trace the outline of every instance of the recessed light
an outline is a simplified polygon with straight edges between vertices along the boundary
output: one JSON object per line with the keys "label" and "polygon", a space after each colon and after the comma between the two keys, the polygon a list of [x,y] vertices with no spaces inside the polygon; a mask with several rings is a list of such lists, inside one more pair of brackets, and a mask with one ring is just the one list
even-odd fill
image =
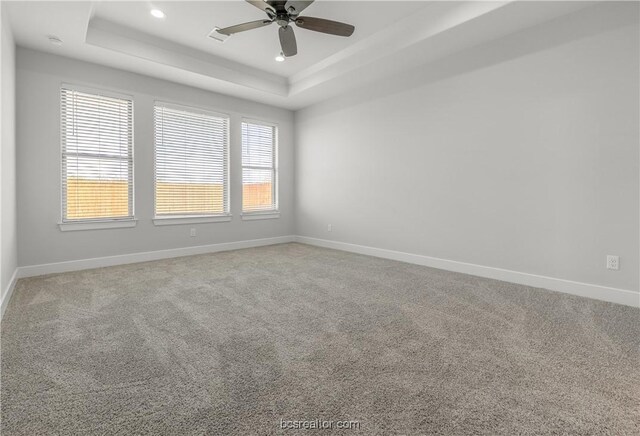
{"label": "recessed light", "polygon": [[57,46],[61,46],[63,43],[63,42],[59,37],[53,35],[47,36],[50,43]]}
{"label": "recessed light", "polygon": [[150,12],[152,16],[156,18],[161,19],[165,18],[166,16],[164,12],[158,9],[152,9]]}
{"label": "recessed light", "polygon": [[285,60],[285,55],[284,57],[283,53],[280,53],[275,57],[275,61],[280,62],[286,61]]}

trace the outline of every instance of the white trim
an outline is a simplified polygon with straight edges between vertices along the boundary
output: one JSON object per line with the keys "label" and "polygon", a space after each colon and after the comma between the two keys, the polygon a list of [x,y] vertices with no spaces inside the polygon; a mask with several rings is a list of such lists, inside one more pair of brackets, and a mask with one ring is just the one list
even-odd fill
{"label": "white trim", "polygon": [[232,216],[230,215],[201,216],[161,216],[153,218],[154,225],[158,226],[175,225],[197,224],[200,223],[228,222],[232,220]]}
{"label": "white trim", "polygon": [[[223,119],[226,123],[226,142],[224,146],[223,166],[224,168],[223,173],[225,176],[223,182],[223,200],[224,214],[230,217],[231,203],[231,165],[230,161],[231,151],[231,116],[225,113],[208,110],[203,108],[190,106],[159,100],[154,100],[153,111],[153,159],[154,177],[153,181],[154,189],[153,195],[154,213],[157,214],[157,186],[158,182],[157,173],[157,159],[156,116],[156,107],[172,109],[188,113],[193,113]],[[171,225],[171,223],[161,223],[154,220],[161,218],[157,216],[153,219],[155,225]],[[230,220],[216,220],[219,221],[231,221]],[[206,221],[209,222],[217,222],[215,221]],[[189,224],[185,221],[184,224]],[[177,222],[172,224],[179,224]]]}
{"label": "white trim", "polygon": [[37,265],[18,267],[14,273],[1,304],[3,313],[13,291],[17,279],[26,277],[126,264],[178,257],[294,242],[351,252],[415,264],[540,288],[636,307],[640,307],[640,293],[633,291],[537,275],[432,257],[347,243],[300,236],[282,236],[277,237],[198,246],[104,257]]}
{"label": "white trim", "polygon": [[[241,143],[243,140],[242,124],[254,124],[273,128],[274,133],[272,149],[273,157],[273,163],[271,167],[254,167],[257,169],[271,169],[273,177],[272,187],[273,205],[275,210],[271,212],[277,212],[279,208],[279,158],[279,124],[269,121],[263,121],[242,116],[240,126],[240,131]],[[243,186],[244,184],[244,169],[253,167],[249,165],[245,165],[241,155],[241,176]],[[253,213],[250,211],[244,211],[244,190],[242,190],[241,202],[243,213],[248,214]]]}
{"label": "white trim", "polygon": [[268,127],[274,127],[276,130],[279,129],[279,123],[274,121],[263,120],[254,118],[246,117],[242,117],[241,119],[241,123],[246,123],[260,125]]}
{"label": "white trim", "polygon": [[133,103],[134,97],[133,95],[122,91],[119,91],[97,87],[93,87],[92,85],[77,84],[73,84],[66,82],[61,82],[60,85],[61,90],[63,88],[87,94],[93,94],[109,98],[128,100]]}
{"label": "white trim", "polygon": [[276,219],[280,217],[280,211],[271,211],[269,212],[258,212],[252,213],[246,212],[241,214],[242,220],[255,220],[272,219]]}
{"label": "white trim", "polygon": [[514,283],[591,298],[634,307],[640,307],[640,293],[633,291],[549,277],[492,267],[426,256],[329,240],[300,236],[295,236],[295,241],[300,243],[334,249],[415,264]]}
{"label": "white trim", "polygon": [[13,293],[16,284],[19,277],[19,268],[16,268],[7,286],[7,290],[3,290],[2,289],[3,293],[0,299],[0,321],[4,314]]}
{"label": "white trim", "polygon": [[226,113],[222,112],[218,112],[204,107],[194,106],[188,104],[176,103],[162,99],[154,100],[154,107],[159,106],[174,110],[208,116],[220,118],[223,118],[230,122],[230,115]]}
{"label": "white trim", "polygon": [[18,277],[20,278],[72,271],[151,261],[170,258],[226,251],[256,247],[294,242],[294,236],[281,236],[277,237],[205,245],[137,253],[61,262],[37,265],[23,266],[18,268]]}
{"label": "white trim", "polygon": [[[127,226],[107,226],[94,228],[90,226],[80,227],[75,225],[81,222],[73,223],[74,226],[69,226],[64,221],[66,217],[66,213],[65,209],[67,205],[67,185],[64,180],[65,158],[66,153],[63,138],[62,113],[62,91],[63,89],[102,96],[105,97],[129,101],[131,104],[131,140],[130,155],[126,160],[130,165],[131,172],[130,177],[127,181],[128,201],[130,215],[126,219],[135,221],[135,155],[135,99],[133,95],[98,88],[94,88],[88,85],[75,85],[65,82],[61,82],[59,88],[59,105],[58,118],[60,155],[59,153],[60,180],[59,190],[60,198],[60,231],[67,231],[101,229],[119,227],[133,227],[135,224]],[[87,223],[92,223],[92,220],[86,220]]]}
{"label": "white trim", "polygon": [[137,219],[129,219],[125,220],[99,221],[66,222],[57,224],[62,232],[71,231],[96,230],[102,229],[125,228],[135,227],[137,223]]}

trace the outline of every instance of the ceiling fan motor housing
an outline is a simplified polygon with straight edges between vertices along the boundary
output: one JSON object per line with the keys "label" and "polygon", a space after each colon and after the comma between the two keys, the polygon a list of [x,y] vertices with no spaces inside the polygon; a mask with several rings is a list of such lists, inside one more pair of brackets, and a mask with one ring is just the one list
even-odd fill
{"label": "ceiling fan motor housing", "polygon": [[282,27],[286,27],[289,23],[290,22],[290,18],[288,14],[284,13],[285,14],[279,14],[277,15],[275,20],[278,25]]}

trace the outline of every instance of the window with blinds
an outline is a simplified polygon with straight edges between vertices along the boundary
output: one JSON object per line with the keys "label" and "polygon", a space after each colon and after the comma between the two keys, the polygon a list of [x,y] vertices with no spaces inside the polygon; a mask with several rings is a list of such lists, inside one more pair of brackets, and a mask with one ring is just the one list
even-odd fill
{"label": "window with blinds", "polygon": [[61,89],[62,194],[62,222],[95,221],[133,219],[133,101],[128,98],[118,98],[99,91],[82,92],[64,85]]}
{"label": "window with blinds", "polygon": [[228,170],[229,120],[226,116],[189,108],[185,108],[157,102],[154,108],[155,174],[155,214],[159,217],[182,216],[205,216],[227,214],[229,210],[228,193]]}
{"label": "window with blinds", "polygon": [[266,123],[243,121],[242,126],[242,188],[243,200],[242,209],[244,213],[276,211],[277,207],[277,127]]}

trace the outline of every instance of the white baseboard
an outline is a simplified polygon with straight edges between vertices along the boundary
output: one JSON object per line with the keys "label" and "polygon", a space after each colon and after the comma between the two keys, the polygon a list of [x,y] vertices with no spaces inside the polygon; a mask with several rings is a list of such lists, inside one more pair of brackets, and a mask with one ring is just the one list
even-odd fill
{"label": "white baseboard", "polygon": [[283,236],[277,237],[180,248],[62,262],[18,267],[14,273],[1,301],[0,317],[4,313],[18,278],[134,263],[201,254],[272,245],[291,242],[296,242],[405,262],[451,271],[509,282],[566,293],[640,308],[640,293],[628,290],[614,288],[531,274],[503,269],[402,252],[335,241],[299,236]]}
{"label": "white baseboard", "polygon": [[4,314],[13,293],[18,277],[19,270],[20,269],[16,268],[7,286],[6,290],[0,290],[3,292],[0,301],[0,321]]}
{"label": "white baseboard", "polygon": [[18,278],[30,277],[48,274],[58,273],[104,267],[150,261],[178,257],[226,251],[292,242],[296,238],[293,236],[276,237],[206,245],[188,247],[136,253],[103,257],[45,264],[26,266],[22,266],[18,268]]}
{"label": "white baseboard", "polygon": [[296,236],[295,241],[301,243],[389,259],[467,274],[509,282],[601,300],[640,308],[640,293],[628,290],[614,288],[549,277],[480,265],[396,251],[308,237]]}

